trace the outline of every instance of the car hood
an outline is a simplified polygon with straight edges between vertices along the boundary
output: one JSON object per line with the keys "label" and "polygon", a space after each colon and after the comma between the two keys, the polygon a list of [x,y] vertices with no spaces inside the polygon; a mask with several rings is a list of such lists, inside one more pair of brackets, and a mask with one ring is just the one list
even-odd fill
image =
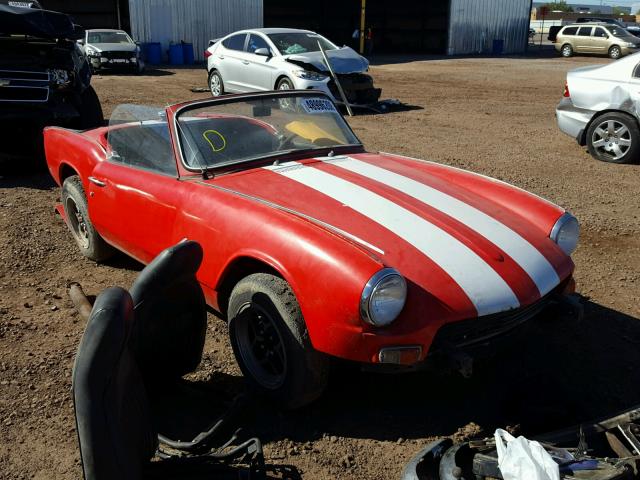
{"label": "car hood", "polygon": [[99,51],[114,52],[112,51],[123,52],[132,52],[136,51],[137,45],[135,44],[111,43],[92,43],[86,45],[98,49]]}
{"label": "car hood", "polygon": [[[337,49],[325,51],[335,73],[344,74],[365,72],[368,68],[369,64],[367,60],[349,47],[344,47]],[[302,54],[285,55],[284,58],[291,63],[301,66],[306,69],[315,70],[321,72],[328,72],[322,54],[322,52],[310,52]]]}
{"label": "car hood", "polygon": [[[213,181],[219,186],[313,222],[376,256],[382,264],[397,268],[407,279],[416,296],[432,296],[445,303],[444,311],[461,312],[462,317],[492,314],[532,303],[551,291],[570,275],[574,264],[538,225],[528,218],[544,212],[555,220],[562,214],[562,210],[535,196],[493,180],[427,162],[383,154],[358,154],[293,162],[223,176]],[[474,181],[486,184],[483,193],[474,192]],[[502,201],[492,198],[491,190],[502,189]],[[519,203],[519,212],[510,208],[508,203]]]}
{"label": "car hood", "polygon": [[12,34],[27,35],[42,38],[49,38],[53,39],[62,38],[76,39],[82,37],[82,30],[78,26],[74,24],[70,16],[65,14],[51,11],[32,8],[15,7],[6,5],[0,5],[0,33],[5,34]]}

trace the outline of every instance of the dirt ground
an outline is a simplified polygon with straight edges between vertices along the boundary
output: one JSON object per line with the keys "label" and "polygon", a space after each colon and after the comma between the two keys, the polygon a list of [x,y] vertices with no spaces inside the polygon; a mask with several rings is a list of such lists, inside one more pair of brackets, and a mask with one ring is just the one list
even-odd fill
{"label": "dirt ground", "polygon": [[[268,462],[292,466],[304,478],[397,479],[406,461],[433,438],[450,435],[459,440],[510,425],[529,435],[639,403],[640,356],[640,166],[622,166],[599,163],[557,129],[553,111],[562,94],[566,70],[607,60],[593,58],[403,58],[378,58],[371,70],[385,98],[398,98],[416,109],[381,115],[360,115],[348,120],[369,149],[393,152],[461,167],[505,180],[570,209],[582,223],[582,242],[575,255],[577,281],[586,315],[579,325],[567,318],[541,317],[524,340],[495,360],[480,364],[469,381],[452,374],[373,375],[347,366],[338,366],[328,392],[311,407],[289,414],[263,407],[245,428],[263,439]],[[77,479],[81,474],[70,393],[70,376],[73,359],[84,325],[73,309],[65,288],[70,281],[80,281],[88,295],[112,285],[129,286],[141,266],[123,256],[99,266],[82,258],[53,207],[60,193],[46,172],[0,177],[0,479]],[[155,70],[144,76],[104,75],[95,77],[93,83],[107,115],[119,103],[162,104],[209,96],[188,89],[207,85],[204,69]],[[228,343],[224,322],[210,315],[206,353],[195,379],[237,391],[243,386]]]}

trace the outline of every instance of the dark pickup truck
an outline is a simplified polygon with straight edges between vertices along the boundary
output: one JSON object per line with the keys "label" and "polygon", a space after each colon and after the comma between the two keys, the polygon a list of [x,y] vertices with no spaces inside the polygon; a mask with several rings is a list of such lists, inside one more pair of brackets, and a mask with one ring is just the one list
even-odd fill
{"label": "dark pickup truck", "polygon": [[0,165],[19,160],[37,159],[43,155],[42,130],[44,126],[57,125],[80,129],[93,128],[102,125],[104,121],[99,99],[90,85],[91,75],[89,63],[75,40],[83,36],[83,30],[72,22],[71,17],[61,13],[43,10],[36,1],[22,1],[0,0],[0,138]]}

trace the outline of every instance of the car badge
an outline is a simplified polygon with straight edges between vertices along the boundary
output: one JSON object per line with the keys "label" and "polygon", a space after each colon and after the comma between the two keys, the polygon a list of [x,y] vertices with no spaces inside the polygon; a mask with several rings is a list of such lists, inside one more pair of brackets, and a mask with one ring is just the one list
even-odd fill
{"label": "car badge", "polygon": [[7,79],[0,79],[0,87],[5,87],[10,85],[11,83],[11,81]]}

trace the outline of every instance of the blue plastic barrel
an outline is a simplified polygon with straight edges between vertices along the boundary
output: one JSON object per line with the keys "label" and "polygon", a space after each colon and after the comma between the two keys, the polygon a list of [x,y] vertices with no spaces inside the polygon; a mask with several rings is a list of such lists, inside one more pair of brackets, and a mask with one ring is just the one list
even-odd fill
{"label": "blue plastic barrel", "polygon": [[194,64],[194,53],[193,44],[189,43],[182,43],[183,56],[184,64],[186,65],[190,65]]}
{"label": "blue plastic barrel", "polygon": [[158,42],[150,42],[146,44],[146,60],[148,64],[156,65],[161,64],[162,60],[162,53],[161,44]]}
{"label": "blue plastic barrel", "polygon": [[183,50],[181,44],[171,44],[169,48],[169,63],[172,65],[182,65],[184,62]]}
{"label": "blue plastic barrel", "polygon": [[504,40],[502,39],[494,39],[493,42],[492,54],[495,55],[500,55],[503,53],[504,47]]}

